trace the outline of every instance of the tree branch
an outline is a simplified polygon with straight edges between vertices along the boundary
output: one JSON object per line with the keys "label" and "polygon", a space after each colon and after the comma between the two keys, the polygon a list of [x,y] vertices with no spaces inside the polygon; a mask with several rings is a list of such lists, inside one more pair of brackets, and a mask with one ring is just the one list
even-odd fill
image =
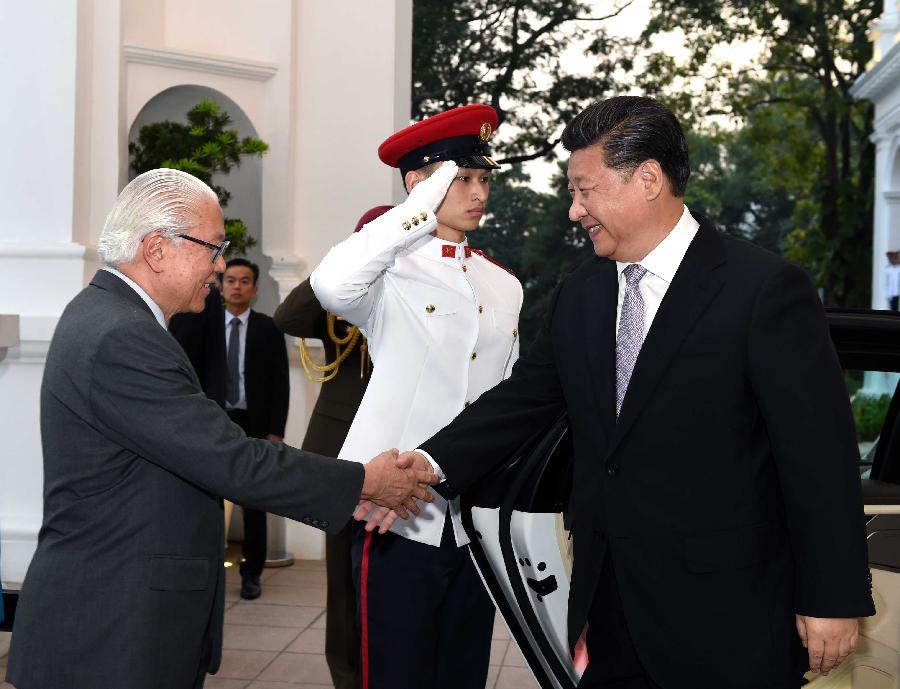
{"label": "tree branch", "polygon": [[500,165],[511,165],[538,159],[545,156],[554,150],[561,138],[558,138],[547,142],[545,146],[536,151],[526,154],[504,158],[497,161]]}

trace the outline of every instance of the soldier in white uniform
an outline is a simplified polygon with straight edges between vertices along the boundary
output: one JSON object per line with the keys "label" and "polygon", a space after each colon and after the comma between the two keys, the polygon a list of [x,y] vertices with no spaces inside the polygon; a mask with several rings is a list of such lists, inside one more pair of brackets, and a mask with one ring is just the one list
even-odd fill
{"label": "soldier in white uniform", "polygon": [[[379,158],[390,166],[399,168],[410,197],[332,249],[311,275],[311,285],[323,307],[358,326],[367,338],[375,369],[339,457],[362,461],[387,447],[413,448],[447,424],[469,403],[508,376],[518,355],[518,317],[522,301],[522,286],[511,273],[469,246],[465,233],[477,229],[488,197],[491,170],[496,168],[486,144],[497,123],[497,113],[488,106],[474,104],[435,115],[391,136],[379,148]],[[494,611],[468,553],[467,538],[460,523],[458,502],[437,497],[418,517],[390,522],[389,532],[376,533],[376,524],[356,525],[353,548],[360,618],[362,689],[460,689],[485,687]]]}

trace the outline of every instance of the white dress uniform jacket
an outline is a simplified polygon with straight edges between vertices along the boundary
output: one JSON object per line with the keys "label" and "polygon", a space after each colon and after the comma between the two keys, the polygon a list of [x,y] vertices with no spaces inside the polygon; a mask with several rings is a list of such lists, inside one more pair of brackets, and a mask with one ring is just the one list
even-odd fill
{"label": "white dress uniform jacket", "polygon": [[[507,377],[518,355],[518,318],[523,296],[521,284],[512,274],[470,249],[466,242],[455,244],[431,236],[437,225],[433,212],[409,215],[409,203],[392,209],[329,251],[311,276],[311,286],[323,307],[359,327],[366,337],[374,366],[371,380],[339,456],[343,459],[365,462],[386,449],[411,450],[449,423],[466,405]],[[420,516],[396,521],[390,530],[407,538],[438,547],[440,543],[447,506],[446,499],[436,495],[434,503],[424,505]],[[458,498],[450,504],[457,544],[469,542],[460,524]]]}

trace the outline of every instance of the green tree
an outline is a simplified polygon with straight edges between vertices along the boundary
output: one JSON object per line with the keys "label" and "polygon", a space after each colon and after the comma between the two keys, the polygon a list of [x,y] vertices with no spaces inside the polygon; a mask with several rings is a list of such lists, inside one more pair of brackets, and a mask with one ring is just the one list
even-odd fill
{"label": "green tree", "polygon": [[[684,120],[701,129],[709,115],[726,115],[750,129],[745,141],[770,189],[783,188],[791,211],[791,229],[783,241],[786,256],[805,264],[814,273],[830,305],[863,306],[869,303],[874,148],[869,139],[872,129],[872,105],[855,100],[848,91],[871,58],[872,48],[865,29],[882,9],[878,0],[753,0],[688,0],[678,3],[652,0],[654,15],[644,35],[647,47],[661,33],[683,31],[690,58],[683,64],[660,51],[650,54],[642,83],[647,91],[665,96]],[[721,57],[722,47],[745,42],[761,46],[757,65],[738,67]]]}
{"label": "green tree", "polygon": [[[238,132],[230,127],[232,120],[216,101],[204,99],[187,113],[187,124],[165,121],[146,125],[140,128],[137,142],[130,143],[131,167],[135,174],[162,167],[176,169],[192,174],[206,183],[215,191],[224,210],[232,195],[226,188],[211,181],[215,173],[227,174],[232,168],[240,166],[242,156],[253,155],[261,156],[268,151],[268,145],[262,140],[252,137],[239,138]],[[225,217],[225,236],[231,243],[227,254],[243,254],[257,243],[242,220]]]}
{"label": "green tree", "polygon": [[[415,0],[413,7],[413,79],[411,116],[415,119],[474,102],[490,104],[497,110],[503,129],[502,161],[510,164],[543,157],[552,158],[563,126],[589,102],[622,87],[621,77],[631,69],[630,53],[623,42],[604,31],[603,21],[623,11],[633,0],[619,0],[608,15],[593,16],[587,2],[572,0]],[[564,68],[562,58],[565,50],[581,43],[593,66],[589,76],[570,73]]]}

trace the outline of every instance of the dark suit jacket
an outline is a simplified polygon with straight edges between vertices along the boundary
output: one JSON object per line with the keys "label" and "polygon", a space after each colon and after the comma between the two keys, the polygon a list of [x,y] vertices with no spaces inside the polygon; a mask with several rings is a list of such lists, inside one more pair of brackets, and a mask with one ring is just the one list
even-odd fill
{"label": "dark suit jacket", "polygon": [[[370,378],[369,366],[361,367],[358,344],[341,366],[333,379],[323,384],[311,417],[302,447],[307,450],[328,455],[337,455],[345,440],[351,424],[361,402]],[[316,338],[323,341],[327,361],[332,362],[336,357],[336,347],[327,334],[327,312],[319,305],[308,279],[293,289],[274,314],[274,324],[284,332],[297,337]],[[338,321],[335,325],[337,337],[344,337],[349,326],[346,321]]]}
{"label": "dark suit jacket", "polygon": [[823,617],[855,617],[873,614],[854,433],[847,392],[818,297],[805,272],[770,253],[702,224],[665,296],[641,350],[617,423],[614,412],[617,275],[614,261],[594,257],[566,279],[555,294],[544,330],[508,380],[483,396],[422,447],[434,456],[454,490],[465,490],[523,442],[535,428],[546,427],[564,411],[569,415],[574,444],[573,511],[574,562],[569,603],[569,641],[575,643],[585,622],[605,557],[611,557],[631,635],[649,676],[666,689],[722,686],[751,689],[786,687],[805,658],[795,630],[794,613]]}
{"label": "dark suit jacket", "polygon": [[102,270],[63,312],[49,349],[41,393],[41,422],[44,458],[44,518],[35,555],[24,582],[9,659],[8,678],[19,689],[153,689],[190,687],[199,670],[216,671],[220,662],[224,594],[222,497],[336,532],[346,523],[358,500],[364,473],[360,464],[322,457],[273,442],[250,439],[203,393],[190,362],[177,342],[158,324],[139,295],[117,277]]}
{"label": "dark suit jacket", "polygon": [[188,355],[206,395],[224,408],[227,388],[227,355],[224,319],[224,309],[220,292],[213,287],[207,297],[204,310],[200,313],[187,313],[177,314],[169,321],[169,330]]}
{"label": "dark suit jacket", "polygon": [[275,325],[271,317],[251,310],[248,321],[246,337],[244,379],[248,418],[247,431],[253,437],[263,438],[268,434],[284,436],[289,404],[289,379],[288,360],[284,335]]}

